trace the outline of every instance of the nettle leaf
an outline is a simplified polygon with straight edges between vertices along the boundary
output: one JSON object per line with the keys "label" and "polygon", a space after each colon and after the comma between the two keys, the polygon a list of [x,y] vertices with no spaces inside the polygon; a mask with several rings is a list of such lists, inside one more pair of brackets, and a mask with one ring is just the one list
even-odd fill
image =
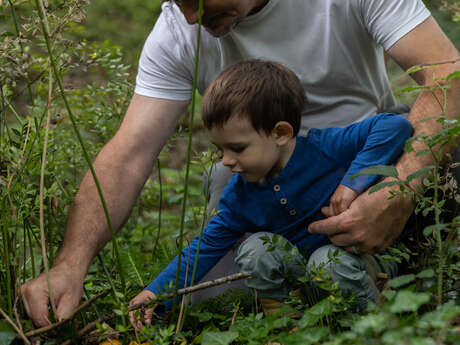
{"label": "nettle leaf", "polygon": [[415,275],[413,274],[407,274],[409,275],[404,275],[396,277],[397,278],[392,279],[388,282],[389,286],[393,288],[397,288],[412,282],[415,280]]}
{"label": "nettle leaf", "polygon": [[416,277],[421,279],[430,278],[434,277],[435,273],[433,269],[430,268],[422,271],[416,275]]}
{"label": "nettle leaf", "polygon": [[9,345],[15,339],[16,335],[16,333],[11,326],[6,321],[0,320],[0,345]]}
{"label": "nettle leaf", "polygon": [[282,340],[282,343],[286,345],[304,345],[317,344],[324,338],[331,333],[330,329],[326,327],[322,327],[320,328],[312,328],[307,331],[303,332],[297,332],[290,334]]}
{"label": "nettle leaf", "polygon": [[227,331],[225,332],[208,332],[203,335],[202,345],[227,345],[229,344],[239,336],[239,332]]}
{"label": "nettle leaf", "polygon": [[394,166],[390,165],[375,165],[377,166],[373,166],[365,168],[350,177],[350,181],[352,181],[359,175],[380,175],[388,177],[393,177],[397,178],[398,176],[398,172]]}
{"label": "nettle leaf", "polygon": [[420,306],[429,302],[430,298],[430,295],[426,293],[416,293],[406,290],[398,292],[394,301],[389,310],[394,313],[409,312],[413,312],[417,311]]}
{"label": "nettle leaf", "polygon": [[388,316],[383,313],[379,314],[371,314],[364,317],[353,325],[353,330],[357,333],[361,335],[365,335],[369,333],[380,333],[388,327]]}

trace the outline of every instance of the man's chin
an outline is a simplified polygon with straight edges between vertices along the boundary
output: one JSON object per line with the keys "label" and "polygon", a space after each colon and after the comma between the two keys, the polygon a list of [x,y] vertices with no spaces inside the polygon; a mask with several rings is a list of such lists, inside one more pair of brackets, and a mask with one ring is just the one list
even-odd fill
{"label": "man's chin", "polygon": [[227,28],[216,28],[214,29],[204,26],[205,30],[214,37],[218,38],[223,36],[227,34],[231,31],[231,27]]}

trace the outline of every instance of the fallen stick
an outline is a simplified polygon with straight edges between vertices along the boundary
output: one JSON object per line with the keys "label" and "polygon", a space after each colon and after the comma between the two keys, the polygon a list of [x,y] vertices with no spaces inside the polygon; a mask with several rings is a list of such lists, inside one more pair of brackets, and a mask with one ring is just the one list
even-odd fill
{"label": "fallen stick", "polygon": [[[250,274],[241,273],[237,273],[232,275],[205,282],[189,287],[177,290],[177,296],[191,293],[196,291],[223,284],[225,283],[250,277]],[[81,305],[72,313],[70,317],[50,325],[27,332],[24,336],[28,337],[35,336],[52,330],[69,321],[79,312],[84,309],[97,299],[107,294],[111,290],[106,290],[91,298]],[[168,299],[173,297],[175,293],[166,293],[168,294],[160,295],[157,300],[152,300],[129,306],[128,310],[130,311],[145,307],[155,303],[160,299]],[[95,326],[98,322],[91,322],[89,325]],[[84,326],[85,334],[90,328]],[[112,314],[107,318],[111,318]]]}
{"label": "fallen stick", "polygon": [[[177,294],[178,296],[195,292],[196,291],[223,284],[229,282],[242,279],[249,278],[251,274],[241,273],[237,273],[235,274],[213,280],[197,284],[193,286],[177,290]],[[131,305],[128,309],[130,311],[149,306],[149,305],[153,304],[159,300],[168,299],[172,298],[174,295],[173,291],[172,293],[161,294],[157,299]]]}

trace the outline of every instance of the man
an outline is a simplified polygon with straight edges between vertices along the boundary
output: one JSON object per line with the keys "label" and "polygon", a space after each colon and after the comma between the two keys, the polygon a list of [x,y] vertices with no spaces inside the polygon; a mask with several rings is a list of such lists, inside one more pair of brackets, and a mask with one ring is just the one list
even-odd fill
{"label": "man", "polygon": [[[296,72],[309,95],[310,111],[304,114],[302,128],[341,126],[395,106],[384,70],[382,48],[405,70],[413,65],[455,61],[441,64],[435,71],[438,78],[460,69],[459,54],[419,0],[366,1],[358,0],[311,0],[307,1],[281,0],[204,0],[203,22],[205,26],[200,51],[198,90],[202,93],[222,69],[232,62],[249,58],[263,58],[281,62]],[[121,127],[111,141],[102,149],[95,162],[95,168],[101,182],[114,228],[119,229],[128,217],[138,195],[150,173],[155,159],[187,106],[190,98],[198,15],[198,0],[184,0],[176,3],[163,3],[163,11],[146,43],[141,57],[135,92]],[[50,271],[50,281],[59,319],[69,316],[81,298],[83,281],[92,259],[111,237],[92,177],[86,174],[69,215],[64,243]],[[345,212],[310,225],[310,232],[327,234],[333,244],[361,254],[383,251],[399,236],[414,206],[409,198],[388,200],[388,189],[377,193],[360,195]],[[23,300],[29,314],[37,325],[48,325],[48,291],[46,278],[43,274],[21,287]],[[440,129],[435,121],[419,122],[423,118],[441,113],[438,103],[430,92],[419,94],[409,116],[416,135],[422,132],[428,134]],[[417,157],[412,153],[403,155],[396,166],[402,178],[432,162],[429,156]],[[460,107],[460,83],[455,80],[448,92],[447,116],[456,116]],[[433,70],[421,70],[411,76],[421,85],[433,85]],[[119,185],[130,186],[119,190]]]}

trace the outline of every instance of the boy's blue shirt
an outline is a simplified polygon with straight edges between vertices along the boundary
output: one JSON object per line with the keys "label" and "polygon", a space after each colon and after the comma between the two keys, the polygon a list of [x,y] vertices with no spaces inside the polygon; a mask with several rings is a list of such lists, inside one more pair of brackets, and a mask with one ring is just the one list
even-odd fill
{"label": "boy's blue shirt", "polygon": [[[330,242],[325,235],[308,233],[309,224],[324,217],[320,211],[321,207],[329,205],[330,198],[339,184],[343,184],[361,193],[378,180],[380,176],[372,175],[360,175],[351,182],[349,177],[368,166],[394,164],[403,151],[405,141],[412,135],[412,127],[409,121],[402,116],[386,113],[376,115],[361,122],[352,124],[344,128],[311,129],[306,137],[297,137],[294,151],[287,164],[278,176],[269,179],[262,185],[257,182],[248,182],[238,174],[234,174],[226,186],[220,199],[218,214],[213,217],[203,232],[195,280],[197,282],[226,254],[244,233],[266,231],[280,234],[296,246],[307,257],[316,249]],[[158,295],[165,291],[170,282],[176,282],[177,257],[145,288]],[[187,286],[189,285],[198,244],[199,236],[196,236],[190,246],[182,250],[181,269],[179,287],[184,287],[185,276],[188,253],[190,247],[190,263]],[[170,307],[170,300],[166,307]]]}

